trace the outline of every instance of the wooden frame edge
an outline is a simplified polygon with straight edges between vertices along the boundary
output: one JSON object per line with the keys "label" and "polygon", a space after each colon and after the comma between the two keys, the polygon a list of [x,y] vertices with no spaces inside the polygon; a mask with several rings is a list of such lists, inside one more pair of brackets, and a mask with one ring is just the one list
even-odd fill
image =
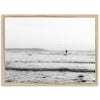
{"label": "wooden frame edge", "polygon": [[99,15],[95,14],[35,14],[37,15],[33,14],[5,14],[1,16],[7,17],[9,18],[10,17],[14,17],[12,18],[17,17],[45,17],[43,18],[48,17],[60,17],[65,18],[63,17],[67,18],[65,17],[75,18],[84,17],[82,18],[87,17],[97,17]]}
{"label": "wooden frame edge", "polygon": [[97,83],[3,83],[2,86],[97,86]]}
{"label": "wooden frame edge", "polygon": [[95,77],[97,86],[98,84],[98,15],[96,15],[95,18],[95,63],[96,61],[95,66],[95,70],[96,74]]}
{"label": "wooden frame edge", "polygon": [[1,48],[2,52],[1,50],[2,54],[2,63],[1,61],[2,65],[2,71],[1,69],[2,73],[1,71],[2,76],[1,74],[2,78],[1,77],[2,81],[2,85],[6,84],[5,83],[4,81],[5,77],[5,73],[4,75],[5,71],[5,16],[3,15],[1,16],[1,20],[2,26],[1,24],[2,29],[1,27],[2,31],[2,50]]}

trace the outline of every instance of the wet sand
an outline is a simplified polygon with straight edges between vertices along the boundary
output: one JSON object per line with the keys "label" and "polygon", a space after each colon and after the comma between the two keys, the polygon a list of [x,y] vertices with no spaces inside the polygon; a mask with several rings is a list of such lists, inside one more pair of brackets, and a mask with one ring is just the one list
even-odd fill
{"label": "wet sand", "polygon": [[42,71],[43,72],[39,71],[34,71],[36,72],[32,71],[14,71],[8,70],[10,71],[6,71],[5,80],[5,82],[16,83],[76,83],[83,82],[87,83],[85,82],[89,83],[90,81],[90,83],[95,82],[95,73],[83,73],[79,72],[79,73],[72,72],[68,72],[64,71],[66,72],[62,72],[56,71],[58,72],[52,71],[53,72],[49,71],[44,71],[46,72]]}

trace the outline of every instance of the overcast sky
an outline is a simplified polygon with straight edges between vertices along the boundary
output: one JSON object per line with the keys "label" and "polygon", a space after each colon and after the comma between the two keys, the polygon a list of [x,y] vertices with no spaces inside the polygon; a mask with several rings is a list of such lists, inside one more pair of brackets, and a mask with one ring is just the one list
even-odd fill
{"label": "overcast sky", "polygon": [[40,48],[54,50],[66,50],[64,49],[73,50],[94,50],[95,48],[95,18],[6,18],[5,21],[5,47],[8,48]]}

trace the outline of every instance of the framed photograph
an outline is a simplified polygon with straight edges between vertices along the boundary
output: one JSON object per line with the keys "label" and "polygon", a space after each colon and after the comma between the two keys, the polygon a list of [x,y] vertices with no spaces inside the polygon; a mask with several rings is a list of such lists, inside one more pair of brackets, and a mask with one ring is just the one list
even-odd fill
{"label": "framed photograph", "polygon": [[68,15],[64,14],[66,15],[2,15],[2,85],[7,86],[19,85],[21,86],[40,85],[93,85],[98,85],[98,15]]}

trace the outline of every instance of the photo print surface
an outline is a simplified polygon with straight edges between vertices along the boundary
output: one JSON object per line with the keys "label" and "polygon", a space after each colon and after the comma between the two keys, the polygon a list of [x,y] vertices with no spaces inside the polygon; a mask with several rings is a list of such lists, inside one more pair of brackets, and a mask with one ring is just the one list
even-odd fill
{"label": "photo print surface", "polygon": [[96,80],[95,75],[95,22],[95,18],[93,17],[79,18],[61,17],[17,17],[5,17],[5,74],[5,83],[56,83],[95,83]]}

